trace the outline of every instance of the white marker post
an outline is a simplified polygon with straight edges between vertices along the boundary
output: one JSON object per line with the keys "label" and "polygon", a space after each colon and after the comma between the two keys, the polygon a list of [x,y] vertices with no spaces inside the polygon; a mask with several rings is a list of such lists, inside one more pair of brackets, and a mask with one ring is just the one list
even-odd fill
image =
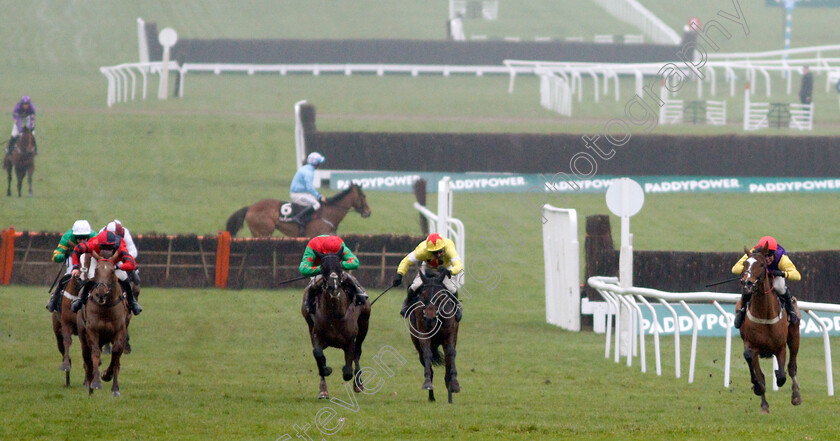
{"label": "white marker post", "polygon": [[[619,265],[619,283],[622,288],[629,288],[633,286],[632,274],[633,270],[632,241],[632,235],[630,231],[630,217],[638,213],[644,204],[644,192],[640,184],[629,178],[623,177],[612,183],[606,194],[606,203],[612,213],[621,217],[621,243]],[[631,341],[633,333],[632,325],[633,320],[621,320],[620,341],[620,355],[630,355]],[[634,317],[635,311],[629,309],[626,315],[622,313],[622,317]]]}
{"label": "white marker post", "polygon": [[168,85],[169,69],[170,53],[171,47],[175,45],[178,38],[177,33],[174,29],[167,27],[162,30],[159,34],[159,42],[163,47],[162,63],[163,63],[162,69],[160,73],[160,78],[158,96],[158,100],[166,100],[168,96]]}

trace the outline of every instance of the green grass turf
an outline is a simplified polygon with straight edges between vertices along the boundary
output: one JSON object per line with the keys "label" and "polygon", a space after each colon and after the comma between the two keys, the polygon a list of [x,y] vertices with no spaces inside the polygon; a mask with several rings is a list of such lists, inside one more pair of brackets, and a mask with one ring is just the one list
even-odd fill
{"label": "green grass turf", "polygon": [[[43,311],[44,287],[14,287],[0,291],[0,398],[4,404],[0,439],[183,439],[274,440],[289,432],[294,437],[294,425],[314,424],[315,413],[329,405],[345,420],[342,429],[326,439],[506,439],[661,440],[684,439],[829,439],[836,434],[833,423],[840,406],[835,397],[827,397],[821,339],[804,339],[799,364],[804,404],[796,409],[789,404],[789,386],[769,395],[772,416],[759,416],[759,400],[749,390],[749,377],[735,338],[731,388],[723,388],[723,339],[701,338],[693,385],[688,383],[689,337],[681,338],[682,378],[674,379],[673,338],[662,338],[662,377],[655,376],[652,338],[647,339],[648,374],[641,374],[637,358],[631,368],[605,360],[603,335],[569,333],[543,323],[542,294],[526,289],[476,293],[468,300],[460,334],[457,359],[462,390],[451,406],[444,402],[441,369],[436,377],[438,403],[428,403],[421,386],[423,374],[406,331],[397,314],[401,295],[392,292],[375,305],[361,365],[382,371],[370,358],[382,347],[391,346],[408,361],[404,366],[392,361],[393,378],[381,373],[385,385],[374,394],[357,396],[358,412],[317,399],[318,380],[303,319],[299,315],[299,290],[230,292],[215,290],[163,290],[150,288],[143,291],[144,314],[131,321],[133,353],[122,358],[121,399],[109,398],[110,384],[90,397],[83,387],[79,342],[72,344],[72,388],[65,389],[47,312]],[[327,382],[333,397],[349,402],[337,372]],[[338,371],[342,358],[340,351],[326,350],[327,362]]]}

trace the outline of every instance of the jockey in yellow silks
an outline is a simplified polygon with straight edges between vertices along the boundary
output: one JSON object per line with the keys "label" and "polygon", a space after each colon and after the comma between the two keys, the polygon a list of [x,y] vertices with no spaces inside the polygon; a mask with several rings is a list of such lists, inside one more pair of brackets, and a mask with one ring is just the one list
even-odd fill
{"label": "jockey in yellow silks", "polygon": [[[785,280],[798,281],[802,278],[800,274],[782,246],[771,236],[766,236],[761,238],[759,242],[750,252],[754,252],[767,246],[767,252],[765,259],[768,274],[773,276],[773,288],[777,295],[782,299],[791,324],[796,324],[799,320],[788,288]],[[739,329],[743,322],[751,295],[742,291],[741,308],[735,312],[734,327]],[[732,273],[738,275],[742,274],[744,270],[744,263],[749,257],[746,253],[732,268]]]}
{"label": "jockey in yellow silks", "polygon": [[[443,237],[436,233],[432,233],[410,253],[402,259],[398,267],[396,276],[391,285],[395,287],[402,284],[402,279],[412,265],[420,264],[420,271],[430,268],[445,274],[442,282],[445,288],[457,299],[457,293],[458,285],[456,280],[451,277],[463,271],[463,263],[458,255],[453,241]],[[421,287],[422,283],[419,272],[409,287],[407,296],[402,306],[400,314],[405,316],[408,307],[411,303],[417,289]],[[456,319],[460,321],[461,315],[461,308],[459,307],[456,314]]]}

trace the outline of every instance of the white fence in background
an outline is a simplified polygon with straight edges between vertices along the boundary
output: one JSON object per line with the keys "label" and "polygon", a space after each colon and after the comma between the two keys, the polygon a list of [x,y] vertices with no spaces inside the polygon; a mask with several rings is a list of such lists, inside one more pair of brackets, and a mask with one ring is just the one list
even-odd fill
{"label": "white fence in background", "polygon": [[[123,102],[136,99],[136,93],[138,78],[138,74],[141,78],[142,84],[142,99],[145,100],[147,96],[148,82],[148,75],[159,75],[163,72],[165,67],[163,62],[143,62],[139,63],[129,63],[112,66],[106,66],[100,67],[100,72],[105,75],[108,81],[107,96],[107,105],[109,107],[118,102]],[[168,64],[168,70],[180,70],[178,63],[171,60]],[[182,96],[183,88],[179,92],[179,96]]]}
{"label": "white fence in background", "polygon": [[542,215],[546,220],[543,224],[543,240],[545,272],[546,322],[571,331],[580,331],[581,327],[580,318],[580,250],[578,238],[577,218],[576,209],[561,209],[547,204],[542,207]]}
{"label": "white fence in background", "polygon": [[[745,91],[745,98],[743,128],[745,130],[756,130],[769,128],[771,124],[770,114],[772,109],[769,102],[751,102],[749,84]],[[813,102],[809,104],[793,103],[788,104],[789,113],[790,119],[786,127],[799,130],[813,130],[814,104]]]}
{"label": "white fence in background", "polygon": [[[466,261],[465,244],[465,228],[463,222],[456,218],[452,217],[453,203],[454,200],[450,177],[445,177],[438,182],[438,212],[434,213],[424,206],[416,202],[412,205],[430,222],[430,228],[434,228],[438,234],[450,239],[454,242],[460,258],[464,262]],[[459,280],[459,285],[463,286],[466,278],[462,276]]]}
{"label": "white fence in background", "polygon": [[679,34],[668,26],[660,19],[637,1],[635,0],[592,0],[597,4],[607,11],[611,15],[621,21],[632,25],[640,29],[644,36],[649,37],[652,42],[660,44],[678,44],[682,41]]}
{"label": "white fence in background", "polygon": [[545,108],[556,112],[565,116],[571,116],[572,112],[572,92],[567,80],[564,78],[547,72],[540,75],[540,89],[541,105]]}
{"label": "white fence in background", "polygon": [[[631,366],[633,356],[640,356],[641,371],[646,373],[645,333],[642,326],[642,307],[647,307],[656,323],[656,313],[647,299],[655,299],[667,308],[678,323],[678,316],[671,303],[679,303],[692,317],[692,340],[691,345],[688,382],[693,383],[696,358],[698,330],[700,326],[699,319],[686,302],[708,302],[729,319],[732,315],[724,310],[720,303],[736,303],[741,295],[735,294],[704,292],[671,293],[652,289],[632,287],[625,289],[618,286],[618,279],[614,277],[589,277],[588,285],[597,290],[611,308],[607,308],[605,358],[610,358],[612,317],[615,317],[615,340],[618,341],[622,322],[630,321],[633,338],[632,351],[627,352],[627,366]],[[798,305],[802,314],[807,314],[818,324],[823,335],[827,390],[828,396],[834,396],[834,391],[830,343],[828,329],[816,312],[840,313],[840,305],[799,301]],[[731,320],[727,320],[725,343],[724,368],[724,387],[729,387],[730,381],[732,334]],[[659,343],[659,326],[652,326],[653,331],[656,374],[661,376],[661,357]],[[680,332],[674,332],[675,374],[678,379],[681,373],[680,356]],[[620,362],[618,345],[615,345],[614,362]],[[778,390],[774,381],[770,381],[773,385],[773,389]],[[774,370],[777,363],[774,359]]]}

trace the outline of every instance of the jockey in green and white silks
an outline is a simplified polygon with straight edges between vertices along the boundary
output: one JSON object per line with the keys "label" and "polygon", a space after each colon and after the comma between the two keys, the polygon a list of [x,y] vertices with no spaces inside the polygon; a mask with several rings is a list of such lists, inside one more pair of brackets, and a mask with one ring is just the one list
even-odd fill
{"label": "jockey in green and white silks", "polygon": [[75,246],[95,236],[88,221],[86,220],[76,220],[70,229],[63,234],[58,245],[52,255],[52,261],[59,263],[66,262],[66,270],[65,274],[52,294],[46,306],[48,311],[52,312],[57,311],[61,294],[70,278],[70,273],[72,269],[72,261],[70,257]]}
{"label": "jockey in green and white silks", "polygon": [[[767,252],[765,259],[768,275],[773,277],[773,289],[783,302],[788,315],[789,322],[794,325],[799,321],[790,292],[785,282],[786,280],[797,281],[801,280],[800,274],[782,246],[777,243],[776,239],[770,236],[761,237],[759,242],[750,252],[754,252],[767,246]],[[743,322],[751,295],[747,293],[742,293],[740,309],[735,312],[734,327],[739,329]],[[732,273],[738,275],[742,274],[744,270],[744,263],[749,257],[746,253],[732,268]]]}

